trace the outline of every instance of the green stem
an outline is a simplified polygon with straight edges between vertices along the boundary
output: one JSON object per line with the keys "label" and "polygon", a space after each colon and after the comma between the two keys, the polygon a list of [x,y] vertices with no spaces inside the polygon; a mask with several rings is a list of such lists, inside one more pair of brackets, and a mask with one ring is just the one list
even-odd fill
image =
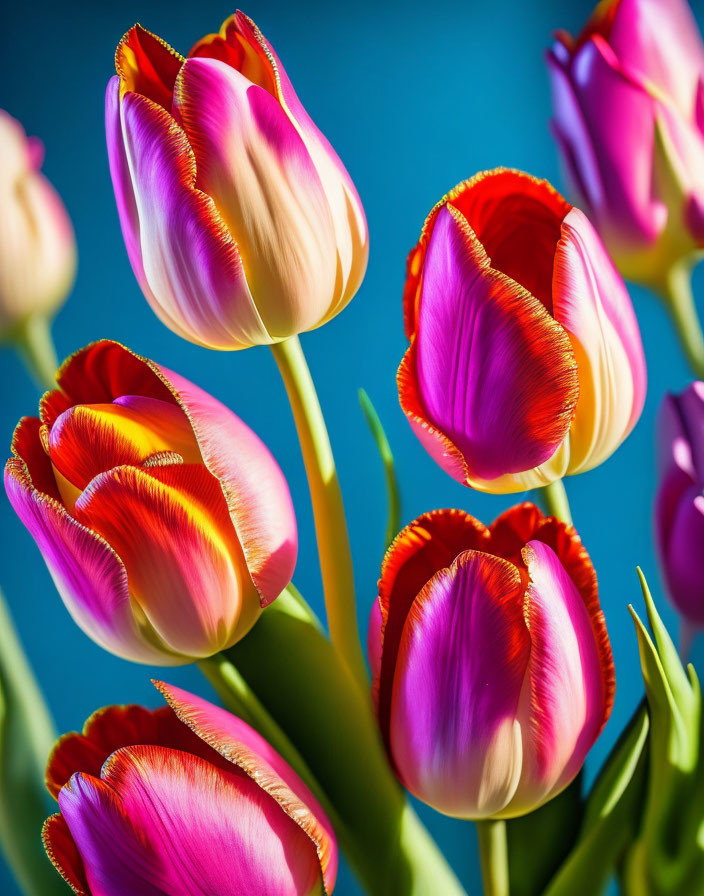
{"label": "green stem", "polygon": [[389,546],[400,530],[401,506],[400,491],[396,475],[394,460],[390,445],[380,419],[369,397],[364,389],[359,389],[359,398],[362,409],[380,454],[384,468],[388,500],[388,511],[385,546]]}
{"label": "green stem", "polygon": [[541,500],[548,515],[553,516],[565,523],[572,524],[572,518],[567,494],[562,480],[559,479],[539,489]]}
{"label": "green stem", "polygon": [[65,885],[48,860],[42,846],[41,833],[42,825],[52,810],[50,798],[44,784],[47,757],[56,740],[56,736],[51,718],[4,601],[0,592],[0,847],[18,882],[27,896],[58,896],[67,892]]}
{"label": "green stem", "polygon": [[366,694],[370,690],[357,626],[353,569],[345,512],[333,455],[325,423],[313,381],[298,337],[293,337],[271,347],[286,389],[296,425],[307,475],[312,502],[327,615],[331,640],[352,675]]}
{"label": "green stem", "polygon": [[505,820],[486,820],[476,822],[481,870],[484,887],[484,896],[509,896],[509,875],[507,837]]}
{"label": "green stem", "polygon": [[682,263],[672,268],[662,282],[654,287],[664,301],[672,319],[682,348],[691,370],[698,379],[704,379],[704,337],[694,301],[691,284],[691,269],[688,264]]}
{"label": "green stem", "polygon": [[31,316],[12,335],[11,340],[28,370],[39,387],[43,389],[50,389],[55,388],[56,384],[55,378],[58,365],[56,353],[50,330],[49,320],[43,316]]}

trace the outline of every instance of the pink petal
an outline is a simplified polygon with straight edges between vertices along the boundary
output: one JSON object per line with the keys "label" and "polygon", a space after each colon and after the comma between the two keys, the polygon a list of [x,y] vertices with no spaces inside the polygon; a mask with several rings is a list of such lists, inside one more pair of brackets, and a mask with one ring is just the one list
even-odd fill
{"label": "pink petal", "polygon": [[296,520],[288,486],[280,468],[267,448],[251,429],[216,399],[177,374],[159,366],[158,371],[167,379],[174,394],[188,415],[199,443],[205,465],[221,483],[232,521],[246,558],[250,574],[264,606],[273,601],[290,582],[295,568],[298,544]]}
{"label": "pink petal", "polygon": [[338,862],[336,841],[332,827],[321,807],[309,789],[283,758],[253,729],[243,721],[224,710],[181,689],[159,682],[154,682],[180,720],[190,727],[198,736],[251,778],[278,803],[287,815],[296,822],[315,844],[327,893],[331,893],[334,887]]}
{"label": "pink petal", "polygon": [[479,819],[500,812],[511,800],[519,780],[522,762],[521,732],[515,718],[529,654],[529,640],[523,617],[523,583],[516,567],[505,561],[476,551],[467,551],[448,569],[441,570],[424,588],[411,609],[404,630],[395,674],[391,720],[391,752],[402,780],[411,792],[445,814]]}
{"label": "pink petal", "polygon": [[337,263],[335,235],[330,209],[317,172],[304,143],[277,101],[265,90],[249,82],[243,75],[217,59],[192,58],[186,62],[178,79],[174,109],[189,138],[197,162],[197,185],[210,195],[239,249],[250,290],[268,333],[275,338],[283,338],[321,324],[335,298]]}
{"label": "pink petal", "polygon": [[579,395],[570,431],[569,473],[577,473],[598,465],[611,455],[630,432],[639,418],[645,399],[647,374],[639,329],[627,290],[597,234],[583,213],[575,207],[565,218],[555,256],[553,288],[553,315],[569,334],[577,362],[579,385]]}
{"label": "pink petal", "polygon": [[218,769],[197,757],[161,747],[142,746],[118,750],[106,764],[100,780],[79,774],[61,792],[58,803],[81,855],[92,896],[154,896],[164,893],[180,896],[219,894],[227,896],[280,894],[284,896],[307,896],[314,890],[320,873],[314,847],[306,835],[256,783],[240,773]]}
{"label": "pink petal", "polygon": [[527,622],[530,635],[530,655],[527,684],[521,696],[519,712],[523,742],[523,767],[516,793],[506,811],[508,817],[533,810],[566,787],[578,772],[608,718],[610,682],[613,677],[613,662],[603,619],[593,620],[577,589],[552,549],[540,541],[530,541],[524,550],[524,558],[531,580],[527,595]]}
{"label": "pink petal", "polygon": [[259,614],[259,601],[248,574],[219,483],[202,465],[173,464],[142,469],[124,466],[97,476],[76,502],[75,515],[77,520],[101,535],[121,557],[125,565],[132,600],[167,650],[184,658],[206,657],[233,644],[251,628]]}
{"label": "pink petal", "polygon": [[491,268],[488,257],[460,214],[446,207],[439,211],[425,258],[417,334],[416,373],[419,391],[429,424],[444,434],[464,457],[470,484],[486,487],[503,475],[526,472],[550,459],[567,433],[577,395],[576,367],[568,339],[561,327],[555,323],[541,303],[516,283]]}
{"label": "pink petal", "polygon": [[38,545],[61,597],[75,622],[95,641],[107,650],[137,662],[169,664],[180,661],[144,639],[133,618],[125,570],[120,558],[104,539],[72,518],[56,499],[36,489],[24,461],[14,455],[7,463],[5,470],[5,487],[13,508]]}
{"label": "pink petal", "polygon": [[181,336],[212,348],[232,349],[271,341],[251,297],[236,245],[210,197],[197,188],[195,160],[186,136],[166,111],[150,99],[128,92],[121,101],[121,127],[140,226],[140,245],[145,279],[149,288],[146,297],[161,320]]}

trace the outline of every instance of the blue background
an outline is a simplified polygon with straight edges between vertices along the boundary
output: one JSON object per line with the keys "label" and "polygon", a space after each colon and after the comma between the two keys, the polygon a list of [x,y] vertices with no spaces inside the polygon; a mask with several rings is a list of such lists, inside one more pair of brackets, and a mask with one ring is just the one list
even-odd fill
{"label": "blue background", "polygon": [[[367,280],[348,309],[326,327],[303,338],[334,446],[346,502],[356,568],[360,624],[365,627],[382,556],[386,509],[382,469],[357,404],[357,387],[366,387],[384,422],[396,456],[404,497],[403,521],[438,506],[462,506],[488,523],[513,499],[481,495],[455,484],[430,460],[412,434],[398,404],[394,374],[405,348],[401,309],[405,259],[431,206],[445,191],[480,169],[503,165],[519,167],[564,187],[547,124],[551,108],[542,53],[556,27],[577,31],[591,10],[590,2],[435,2],[329,4],[252,1],[246,9],[277,49],[303,102],[348,167],[365,206],[372,238]],[[315,608],[322,612],[321,590],[307,486],[291,417],[272,357],[265,348],[238,353],[212,353],[184,342],[161,325],[146,304],[133,277],[122,242],[107,166],[103,129],[103,92],[113,69],[113,51],[123,32],[137,20],[183,52],[234,10],[220,0],[186,3],[123,0],[116,4],[35,2],[5,7],[0,51],[0,104],[46,143],[45,171],[63,197],[76,227],[80,259],[76,288],[55,322],[54,333],[60,357],[99,337],[111,337],[189,377],[233,408],[269,445],[287,475],[297,510],[301,541],[296,583]],[[567,483],[575,521],[596,566],[615,657],[618,684],[614,714],[588,762],[593,773],[643,692],[628,602],[641,604],[634,566],[643,566],[657,596],[661,593],[651,542],[651,507],[655,487],[653,438],[657,406],[665,390],[680,390],[690,378],[663,308],[643,290],[631,289],[641,326],[649,370],[648,400],[638,427],[616,455],[600,468]],[[159,703],[148,681],[153,670],[123,662],[100,650],[74,626],[59,599],[34,544],[3,497],[0,501],[1,583],[60,731],[76,729],[95,708],[108,703]],[[0,442],[8,455],[13,427],[21,415],[35,413],[38,394],[14,353],[0,349]],[[471,893],[480,888],[473,826],[443,818],[424,808],[422,814]],[[196,668],[162,672],[169,681],[208,694]],[[336,891],[341,896],[360,892],[344,867]],[[0,866],[0,893],[17,894],[6,869]],[[704,294],[704,273],[696,274],[694,290]],[[662,611],[674,631],[675,617],[661,600]],[[694,8],[704,18],[704,2]]]}

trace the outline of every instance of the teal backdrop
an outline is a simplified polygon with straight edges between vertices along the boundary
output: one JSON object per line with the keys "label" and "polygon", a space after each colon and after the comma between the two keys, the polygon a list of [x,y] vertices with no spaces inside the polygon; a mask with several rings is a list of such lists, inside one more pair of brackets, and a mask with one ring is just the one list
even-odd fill
{"label": "teal backdrop", "polygon": [[[403,494],[403,521],[436,507],[461,506],[488,523],[514,499],[477,494],[452,481],[431,461],[412,434],[398,404],[394,375],[405,348],[401,304],[406,254],[416,240],[427,212],[443,193],[478,170],[501,165],[518,167],[565,187],[548,127],[550,100],[543,53],[555,28],[577,31],[592,9],[589,1],[483,2],[328,3],[252,0],[245,10],[274,44],[305,106],[335,147],[355,181],[367,213],[371,237],[370,267],[360,292],[342,315],[302,340],[317,385],[338,464],[354,552],[360,628],[365,629],[382,558],[386,510],[383,473],[357,402],[357,388],[365,387],[379,411],[395,453]],[[323,609],[310,502],[292,420],[271,354],[266,348],[219,354],[186,343],[166,329],[150,311],[131,272],[118,224],[104,145],[103,98],[117,41],[136,20],[183,52],[234,11],[225,0],[122,0],[118,4],[34,1],[5,4],[0,40],[0,104],[46,143],[45,171],[62,195],[76,228],[80,266],[74,292],[54,323],[54,335],[61,358],[96,338],[111,337],[187,376],[233,408],[269,445],[288,478],[297,512],[301,545],[295,582],[318,612]],[[647,404],[635,431],[609,463],[567,483],[575,521],[596,566],[616,661],[617,693],[613,716],[587,764],[592,776],[643,692],[628,602],[641,603],[634,567],[642,565],[673,631],[676,621],[663,596],[652,548],[655,413],[664,391],[684,388],[689,376],[662,305],[635,287],[631,292],[642,330],[650,377]],[[161,670],[131,665],[105,653],[80,632],[64,610],[32,539],[17,521],[3,493],[0,499],[0,581],[60,732],[77,729],[95,708],[111,703],[160,704],[148,680],[155,674],[183,687],[210,694],[196,668]],[[0,442],[7,456],[16,420],[36,411],[38,393],[14,353],[0,349]],[[442,817],[421,806],[422,815],[471,894],[481,892],[474,826]],[[361,892],[343,864],[336,893],[347,896]],[[6,868],[0,866],[0,894],[19,896]],[[704,297],[704,269],[695,275],[695,292]],[[704,2],[696,2],[695,12],[704,23]],[[694,649],[704,668],[704,646]]]}

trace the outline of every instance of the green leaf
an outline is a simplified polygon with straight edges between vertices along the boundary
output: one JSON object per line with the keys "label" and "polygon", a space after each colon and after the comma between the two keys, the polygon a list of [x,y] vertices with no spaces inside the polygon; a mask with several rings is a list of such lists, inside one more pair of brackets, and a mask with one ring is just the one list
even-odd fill
{"label": "green leaf", "polygon": [[19,884],[27,896],[51,896],[68,893],[68,888],[49,861],[44,851],[41,838],[42,822],[56,810],[44,785],[47,757],[56,739],[52,721],[24,652],[1,593],[0,594],[0,846]]}
{"label": "green leaf", "polygon": [[380,454],[384,468],[386,480],[388,504],[388,515],[385,546],[389,546],[400,530],[401,506],[400,491],[396,474],[393,455],[380,419],[369,397],[364,389],[359,389],[359,400],[368,425],[373,436]]}
{"label": "green leaf", "polygon": [[680,661],[674,644],[660,618],[644,577],[639,573],[652,638],[633,608],[629,608],[634,619],[651,723],[649,760],[645,800],[638,838],[629,851],[623,866],[624,891],[631,896],[688,896],[704,891],[704,767],[701,754],[703,716],[699,680],[692,666],[685,671]]}

